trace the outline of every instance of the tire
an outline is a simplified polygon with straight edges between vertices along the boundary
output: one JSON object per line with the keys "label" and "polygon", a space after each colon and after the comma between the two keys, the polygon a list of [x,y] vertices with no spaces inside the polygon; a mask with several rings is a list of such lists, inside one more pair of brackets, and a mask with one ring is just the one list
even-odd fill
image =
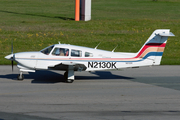
{"label": "tire", "polygon": [[68,83],[73,83],[74,81],[75,80],[68,79],[68,73],[67,70],[64,74],[65,82]]}
{"label": "tire", "polygon": [[75,81],[73,80],[68,80],[67,78],[66,83],[73,83]]}

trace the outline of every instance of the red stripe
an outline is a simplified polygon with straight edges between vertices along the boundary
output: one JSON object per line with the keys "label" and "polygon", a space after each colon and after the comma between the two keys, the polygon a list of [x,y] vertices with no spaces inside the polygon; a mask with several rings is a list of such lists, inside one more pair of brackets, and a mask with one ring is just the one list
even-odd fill
{"label": "red stripe", "polygon": [[161,47],[165,47],[166,43],[149,43],[145,45],[148,46],[156,46]]}

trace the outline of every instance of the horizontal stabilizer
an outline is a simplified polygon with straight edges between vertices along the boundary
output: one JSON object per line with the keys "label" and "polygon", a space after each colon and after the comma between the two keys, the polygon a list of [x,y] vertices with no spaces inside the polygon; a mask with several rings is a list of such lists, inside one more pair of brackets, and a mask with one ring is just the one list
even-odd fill
{"label": "horizontal stabilizer", "polygon": [[168,37],[169,36],[176,36],[171,32],[167,33],[160,33],[156,35],[164,36]]}

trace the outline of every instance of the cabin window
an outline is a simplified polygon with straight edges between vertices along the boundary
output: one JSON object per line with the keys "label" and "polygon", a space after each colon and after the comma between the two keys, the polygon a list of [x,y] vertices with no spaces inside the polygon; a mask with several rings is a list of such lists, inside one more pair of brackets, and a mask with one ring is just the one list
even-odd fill
{"label": "cabin window", "polygon": [[82,51],[78,50],[73,50],[72,48],[71,52],[71,56],[74,57],[82,57]]}
{"label": "cabin window", "polygon": [[55,46],[53,45],[51,46],[46,48],[40,51],[43,53],[47,55],[49,55],[49,54],[53,48]]}
{"label": "cabin window", "polygon": [[88,52],[85,52],[85,57],[93,57],[93,54]]}
{"label": "cabin window", "polygon": [[59,56],[69,56],[69,49],[65,48],[55,48],[53,52],[52,51],[52,55]]}

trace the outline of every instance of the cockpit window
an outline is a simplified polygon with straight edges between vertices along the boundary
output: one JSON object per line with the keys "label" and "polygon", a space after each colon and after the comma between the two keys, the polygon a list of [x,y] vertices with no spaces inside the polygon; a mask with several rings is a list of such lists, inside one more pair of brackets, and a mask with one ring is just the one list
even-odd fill
{"label": "cockpit window", "polygon": [[49,55],[49,54],[53,48],[55,46],[53,45],[51,46],[46,48],[40,51],[43,53],[47,55]]}
{"label": "cockpit window", "polygon": [[82,57],[82,51],[78,50],[73,50],[72,48],[71,52],[71,56],[74,57]]}
{"label": "cockpit window", "polygon": [[55,48],[52,53],[52,55],[59,56],[69,56],[69,49],[65,48]]}
{"label": "cockpit window", "polygon": [[88,52],[85,52],[85,57],[93,57],[93,54]]}

